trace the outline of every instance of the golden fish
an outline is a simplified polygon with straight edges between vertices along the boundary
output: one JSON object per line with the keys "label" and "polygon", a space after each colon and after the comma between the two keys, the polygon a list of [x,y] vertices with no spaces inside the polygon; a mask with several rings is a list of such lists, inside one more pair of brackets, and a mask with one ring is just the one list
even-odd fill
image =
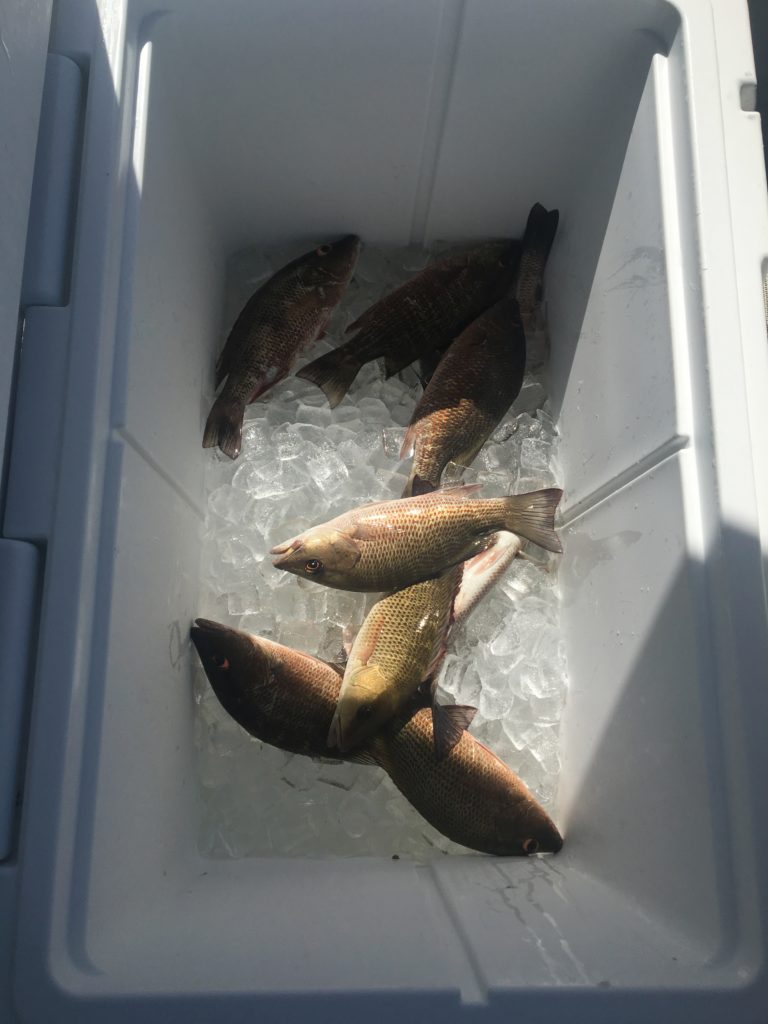
{"label": "golden fish", "polygon": [[276,567],[327,586],[353,591],[384,592],[398,589],[440,574],[450,567],[471,557],[489,545],[488,536],[500,530],[513,532],[550,550],[559,552],[563,549],[553,527],[555,511],[562,494],[561,489],[553,488],[501,498],[481,499],[473,497],[479,485],[467,485],[413,497],[370,504],[350,511],[322,525],[313,528],[271,549]]}

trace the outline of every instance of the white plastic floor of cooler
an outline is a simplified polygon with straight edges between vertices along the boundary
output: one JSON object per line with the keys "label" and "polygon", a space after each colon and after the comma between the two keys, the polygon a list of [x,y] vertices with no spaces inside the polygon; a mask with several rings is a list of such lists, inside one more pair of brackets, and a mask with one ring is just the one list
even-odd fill
{"label": "white plastic floor of cooler", "polygon": [[[754,866],[761,825],[754,814],[755,740],[749,722],[758,711],[742,658],[758,658],[766,640],[757,600],[751,604],[758,627],[745,656],[744,629],[726,610],[734,584],[724,560],[730,542],[723,516],[722,402],[708,333],[716,304],[703,287],[700,254],[712,239],[690,183],[719,169],[696,160],[692,60],[714,62],[712,25],[693,4],[643,0],[461,0],[250,3],[190,0],[155,18],[148,6],[129,6],[124,25],[100,9],[108,59],[94,60],[90,89],[113,90],[128,111],[113,142],[125,174],[125,227],[112,248],[114,331],[100,326],[86,451],[97,451],[82,519],[88,530],[75,619],[51,611],[38,670],[38,695],[59,661],[72,678],[33,719],[32,753],[50,740],[47,766],[34,762],[26,794],[16,996],[24,1020],[132,1020],[139,1007],[146,1020],[311,1020],[461,1018],[468,1009],[485,1019],[617,1021],[721,1019],[726,1006],[752,1021],[762,979],[764,892]],[[197,775],[189,625],[199,608],[206,460],[200,441],[221,333],[227,260],[236,250],[354,232],[378,245],[402,245],[519,234],[533,201],[562,211],[546,284],[551,346],[549,390],[559,429],[563,487],[561,615],[571,683],[561,731],[562,772],[553,814],[567,841],[559,856],[524,860],[452,855],[423,865],[381,857],[210,859],[197,850],[202,809]],[[79,34],[75,5],[64,2],[54,36],[66,52],[99,39],[98,22]],[[90,343],[73,331],[70,379],[86,381]],[[66,421],[60,523],[69,507],[65,458],[74,459],[73,410]],[[746,593],[762,595],[762,583],[745,552],[741,578]],[[754,528],[754,508],[743,505],[744,529]],[[53,717],[69,725],[51,741]],[[734,430],[747,434],[737,402]],[[51,566],[67,562],[54,542]]]}

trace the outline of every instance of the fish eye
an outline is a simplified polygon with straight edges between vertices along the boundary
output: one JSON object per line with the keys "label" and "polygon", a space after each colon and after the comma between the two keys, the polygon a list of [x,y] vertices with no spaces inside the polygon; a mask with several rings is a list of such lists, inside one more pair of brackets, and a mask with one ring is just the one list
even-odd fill
{"label": "fish eye", "polygon": [[323,564],[320,560],[316,559],[309,559],[305,564],[305,571],[310,574],[314,574],[318,572],[323,568]]}
{"label": "fish eye", "polygon": [[526,855],[531,855],[537,852],[539,848],[539,842],[534,838],[527,838],[522,844],[522,849]]}
{"label": "fish eye", "polygon": [[216,667],[222,669],[228,669],[230,666],[229,660],[222,654],[216,653],[211,656],[211,660]]}
{"label": "fish eye", "polygon": [[328,244],[324,244],[316,249],[316,254],[319,256],[324,256],[328,255],[331,251],[332,247]]}

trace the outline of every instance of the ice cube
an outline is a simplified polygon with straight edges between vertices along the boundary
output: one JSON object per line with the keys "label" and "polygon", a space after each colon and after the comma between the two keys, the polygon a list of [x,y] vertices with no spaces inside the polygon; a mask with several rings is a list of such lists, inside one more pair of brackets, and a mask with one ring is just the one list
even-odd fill
{"label": "ice cube", "polygon": [[388,427],[391,423],[391,417],[388,409],[381,399],[368,397],[363,397],[359,399],[358,405],[363,423],[368,428],[378,424],[382,427]]}
{"label": "ice cube", "polygon": [[251,461],[266,452],[272,458],[271,432],[262,420],[248,420],[249,413],[247,409],[242,436],[242,450],[239,459],[245,461]]}
{"label": "ice cube", "polygon": [[428,264],[430,257],[429,252],[420,246],[409,246],[400,253],[400,259],[403,270],[405,276],[411,276],[423,270]]}
{"label": "ice cube", "polygon": [[312,842],[317,836],[317,827],[310,815],[301,812],[301,808],[297,806],[296,813],[289,815],[277,815],[270,820],[267,829],[273,851],[281,853],[293,853],[300,854],[311,848]]}
{"label": "ice cube", "polygon": [[550,445],[545,438],[527,437],[522,440],[520,455],[521,464],[520,469],[522,474],[534,476],[547,474],[549,467],[549,459]]}
{"label": "ice cube", "polygon": [[340,825],[347,835],[352,838],[357,839],[365,835],[373,825],[370,813],[370,805],[368,800],[358,794],[350,793],[343,803],[340,809]]}
{"label": "ice cube", "polygon": [[513,405],[512,410],[513,414],[519,414],[523,412],[533,413],[542,406],[546,398],[546,392],[542,383],[537,380],[529,380],[523,384],[520,392]]}
{"label": "ice cube", "polygon": [[478,705],[479,714],[487,721],[496,721],[502,719],[509,711],[511,702],[509,694],[504,692],[502,687],[492,689],[487,678],[482,685]]}
{"label": "ice cube", "polygon": [[301,755],[292,755],[282,768],[280,774],[281,781],[292,790],[306,791],[312,787],[316,781],[317,769],[314,763],[308,758]]}
{"label": "ice cube", "polygon": [[208,504],[210,511],[215,515],[229,523],[239,523],[244,519],[251,504],[251,497],[229,484],[224,484],[211,493]]}
{"label": "ice cube", "polygon": [[262,600],[261,604],[252,612],[243,614],[238,624],[238,628],[256,636],[263,636],[273,640],[276,628],[274,613],[269,603]]}
{"label": "ice cube", "polygon": [[489,645],[490,651],[495,657],[510,659],[520,659],[520,636],[514,623],[508,619],[502,621],[498,630]]}
{"label": "ice cube", "polygon": [[[313,404],[309,399],[314,396],[307,395],[306,399],[300,402],[296,412],[297,422],[303,425],[307,424],[320,427],[326,427],[330,425],[332,416],[332,411],[325,401],[321,404]],[[320,398],[324,397],[321,393]]]}
{"label": "ice cube", "polygon": [[300,436],[286,425],[286,427],[273,431],[272,440],[277,460],[282,461],[297,459],[303,454],[304,449],[302,440]]}
{"label": "ice cube", "polygon": [[307,460],[307,471],[318,486],[327,496],[332,493],[336,493],[345,485],[349,478],[349,471],[343,460],[335,453],[323,452]]}

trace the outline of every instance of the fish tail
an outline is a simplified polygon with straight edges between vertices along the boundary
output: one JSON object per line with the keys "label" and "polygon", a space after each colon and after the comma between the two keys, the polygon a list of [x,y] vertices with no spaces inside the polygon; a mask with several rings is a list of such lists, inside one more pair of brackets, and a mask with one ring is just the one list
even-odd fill
{"label": "fish tail", "polygon": [[504,529],[517,534],[553,552],[562,552],[562,545],[554,529],[554,516],[563,492],[558,488],[549,488],[519,495],[515,495],[502,499],[504,510]]}
{"label": "fish tail", "polygon": [[430,493],[438,489],[440,482],[434,482],[421,476],[413,470],[410,475],[401,497],[405,498]]}
{"label": "fish tail", "polygon": [[322,389],[327,397],[331,408],[336,408],[346,394],[362,366],[362,362],[349,354],[337,349],[316,359],[297,372],[296,377],[309,381]]}
{"label": "fish tail", "polygon": [[233,460],[237,458],[240,452],[242,439],[242,430],[245,407],[242,401],[230,398],[223,394],[216,399],[206,422],[203,441],[203,448],[210,448],[218,446],[223,453]]}
{"label": "fish tail", "polygon": [[552,246],[559,222],[559,211],[555,209],[548,211],[540,204],[536,203],[531,209],[523,238],[523,250],[533,250],[542,254],[544,261],[546,261]]}

